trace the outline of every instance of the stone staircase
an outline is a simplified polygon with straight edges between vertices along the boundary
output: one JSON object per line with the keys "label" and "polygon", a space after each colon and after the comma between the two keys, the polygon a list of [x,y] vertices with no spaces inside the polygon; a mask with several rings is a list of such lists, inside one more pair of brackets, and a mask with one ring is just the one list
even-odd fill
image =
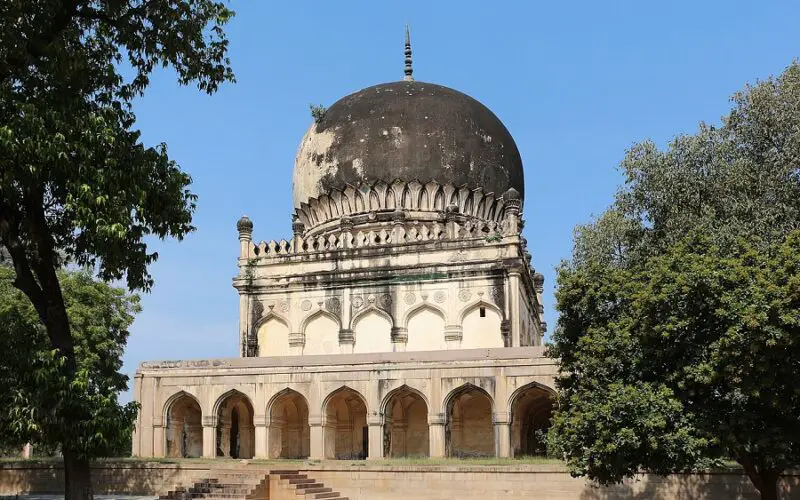
{"label": "stone staircase", "polygon": [[208,471],[207,476],[199,480],[189,487],[180,486],[159,497],[160,500],[191,500],[198,499],[221,500],[269,500],[270,495],[269,486],[270,476],[277,479],[281,487],[285,489],[282,493],[291,495],[299,500],[350,500],[318,481],[310,477],[307,471],[301,473],[299,470],[270,470],[268,476],[263,469],[250,471],[245,468],[240,469]]}
{"label": "stone staircase", "polygon": [[342,497],[339,492],[333,491],[333,489],[314,479],[308,476],[308,470],[302,473],[297,470],[271,470],[270,475],[277,476],[281,485],[290,490],[294,490],[298,499],[321,499],[348,500],[348,497]]}
{"label": "stone staircase", "polygon": [[203,478],[196,482],[190,487],[177,487],[165,495],[159,496],[160,500],[183,500],[202,499],[225,500],[268,500],[268,477],[264,471],[248,471],[243,469],[239,470],[209,471],[207,478]]}

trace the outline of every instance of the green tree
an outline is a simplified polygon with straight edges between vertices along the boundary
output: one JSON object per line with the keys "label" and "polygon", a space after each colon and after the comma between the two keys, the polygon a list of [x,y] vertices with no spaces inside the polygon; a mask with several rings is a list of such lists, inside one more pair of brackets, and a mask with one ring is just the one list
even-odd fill
{"label": "green tree", "polygon": [[565,456],[574,475],[586,475],[603,483],[617,482],[641,469],[662,473],[706,467],[723,458],[736,458],[765,499],[776,499],[780,472],[800,464],[800,259],[800,67],[795,62],[780,76],[747,88],[733,97],[733,108],[719,128],[702,124],[695,135],[677,137],[664,152],[650,142],[634,145],[621,164],[626,180],[608,211],[592,223],[577,228],[573,258],[559,266],[557,300],[560,315],[550,352],[561,358],[560,402],[548,440],[553,450]]}
{"label": "green tree", "polygon": [[[124,290],[95,279],[85,271],[59,272],[76,353],[77,373],[74,381],[68,382],[61,371],[64,360],[52,349],[46,331],[29,299],[11,285],[15,277],[12,270],[0,266],[0,350],[3,354],[3,361],[0,365],[0,383],[5,389],[0,396],[0,446],[19,450],[27,441],[48,449],[58,449],[68,442],[88,457],[116,456],[127,448],[136,415],[136,403],[118,405],[118,393],[127,389],[128,377],[120,372],[122,365],[121,357],[134,316],[140,309],[138,296],[126,294]],[[68,396],[80,401],[90,418],[79,422],[66,422],[60,417],[58,408]],[[69,391],[81,391],[75,395]]]}
{"label": "green tree", "polygon": [[[233,76],[227,56],[228,43],[223,28],[233,14],[223,3],[211,0],[14,0],[4,3],[0,16],[0,244],[6,249],[15,270],[14,286],[27,295],[46,331],[52,349],[56,351],[58,372],[72,387],[54,407],[61,422],[78,423],[101,417],[85,405],[75,346],[58,271],[66,262],[93,267],[102,279],[125,279],[130,290],[148,290],[153,280],[146,269],[158,256],[147,247],[148,237],[181,239],[189,231],[196,198],[188,189],[191,179],[168,157],[166,146],[146,147],[140,141],[131,103],[146,90],[155,67],[171,66],[181,84],[195,83],[202,91],[212,93]],[[63,445],[67,499],[91,497],[88,449],[66,439]]]}

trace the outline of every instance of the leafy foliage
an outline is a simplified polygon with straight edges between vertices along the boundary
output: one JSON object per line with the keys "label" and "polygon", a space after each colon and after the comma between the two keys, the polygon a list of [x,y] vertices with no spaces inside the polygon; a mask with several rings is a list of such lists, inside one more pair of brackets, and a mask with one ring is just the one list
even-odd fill
{"label": "leafy foliage", "polygon": [[[210,0],[30,0],[5,2],[0,13],[0,240],[15,270],[14,284],[30,301],[49,338],[50,358],[38,360],[47,379],[64,378],[49,388],[53,427],[43,424],[42,433],[73,422],[84,436],[94,418],[112,422],[114,400],[95,390],[79,361],[80,347],[73,336],[58,271],[66,262],[92,268],[104,280],[124,279],[131,290],[147,290],[154,284],[147,268],[158,256],[146,245],[149,237],[182,239],[191,230],[196,197],[188,188],[192,179],[168,156],[165,144],[150,148],[141,143],[132,108],[133,99],[143,94],[155,67],[172,67],[180,84],[195,83],[200,90],[212,94],[224,83],[235,80],[227,56],[228,42],[223,29],[234,13],[221,2]],[[63,445],[67,499],[91,497],[88,460],[101,444],[68,440]]]}
{"label": "leafy foliage", "polygon": [[310,104],[309,106],[311,114],[316,124],[317,123],[321,122],[324,118],[327,112],[327,108],[321,104],[319,105]]}
{"label": "leafy foliage", "polygon": [[[87,272],[63,272],[60,276],[75,343],[78,369],[73,381],[66,380],[61,369],[64,361],[50,346],[46,333],[29,300],[11,285],[14,273],[6,268],[0,268],[0,351],[2,358],[0,365],[0,383],[5,389],[0,394],[0,445],[20,449],[23,444],[29,442],[51,449],[65,444],[87,456],[114,456],[127,446],[137,410],[135,402],[120,406],[117,397],[119,392],[127,389],[128,377],[119,372],[122,366],[121,357],[134,316],[140,309],[138,296],[125,294],[124,290],[93,279]],[[79,401],[88,418],[81,421],[66,421],[61,418],[60,409],[64,401]]]}
{"label": "leafy foliage", "polygon": [[559,267],[557,301],[560,316],[550,352],[563,360],[558,383],[562,398],[549,439],[552,448],[566,457],[574,474],[587,475],[603,483],[617,482],[643,468],[660,473],[704,467],[721,458],[736,457],[765,498],[773,498],[780,471],[800,465],[800,393],[797,389],[800,356],[800,66],[794,63],[781,76],[744,89],[733,97],[734,107],[720,129],[702,124],[696,135],[679,137],[663,152],[650,142],[634,145],[620,165],[627,179],[611,208],[594,222],[577,228],[573,258]]}

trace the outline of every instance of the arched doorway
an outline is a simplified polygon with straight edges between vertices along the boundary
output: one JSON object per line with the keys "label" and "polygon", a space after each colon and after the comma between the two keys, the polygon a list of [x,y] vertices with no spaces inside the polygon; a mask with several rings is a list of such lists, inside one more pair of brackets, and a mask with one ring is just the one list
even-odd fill
{"label": "arched doorway", "polygon": [[342,459],[366,459],[368,452],[368,431],[366,419],[366,407],[363,397],[355,391],[346,387],[338,390],[329,397],[325,407],[325,420],[323,425],[325,452],[325,458]]}
{"label": "arched doorway", "polygon": [[391,394],[385,407],[384,436],[384,457],[429,457],[429,447],[428,408],[426,402],[418,392],[404,386]]}
{"label": "arched doorway", "polygon": [[166,413],[166,436],[165,456],[170,458],[191,457],[201,457],[203,452],[202,412],[199,404],[195,398],[185,393],[181,393],[169,403]]}
{"label": "arched doorway", "polygon": [[308,458],[310,449],[310,431],[308,417],[308,406],[304,397],[298,392],[288,389],[275,397],[270,407],[269,442],[268,458]]}
{"label": "arched doorway", "polygon": [[252,458],[255,453],[254,427],[253,420],[253,408],[247,396],[237,391],[231,391],[221,399],[217,406],[217,414],[218,422],[216,434],[216,456],[231,458]]}
{"label": "arched doorway", "polygon": [[468,386],[456,390],[455,394],[449,398],[447,406],[447,420],[445,432],[447,455],[453,457],[484,457],[495,456],[495,439],[492,418],[493,405],[490,397],[485,391],[474,386]]}
{"label": "arched doorway", "polygon": [[554,404],[552,393],[546,389],[536,384],[532,384],[519,390],[511,403],[511,447],[513,456],[517,457],[542,455],[546,455],[546,433],[550,426],[550,421]]}

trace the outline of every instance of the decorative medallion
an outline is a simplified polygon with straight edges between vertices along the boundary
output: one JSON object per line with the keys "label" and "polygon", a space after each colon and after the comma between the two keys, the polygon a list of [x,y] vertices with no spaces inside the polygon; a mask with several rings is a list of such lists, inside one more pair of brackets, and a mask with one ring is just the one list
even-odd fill
{"label": "decorative medallion", "polygon": [[301,307],[303,311],[308,311],[312,308],[312,304],[310,300],[303,300],[301,304]]}
{"label": "decorative medallion", "polygon": [[405,294],[404,300],[407,305],[411,305],[416,301],[416,297],[414,293],[413,292],[409,292]]}
{"label": "decorative medallion", "polygon": [[434,293],[434,301],[437,303],[443,303],[446,299],[446,294],[444,291],[440,290]]}
{"label": "decorative medallion", "polygon": [[289,309],[289,303],[287,300],[283,300],[279,302],[279,310],[283,313],[288,313]]}
{"label": "decorative medallion", "polygon": [[372,305],[375,303],[376,299],[375,295],[369,295],[367,300],[370,305]]}
{"label": "decorative medallion", "polygon": [[463,288],[459,290],[458,294],[458,298],[463,302],[465,302],[469,300],[471,296],[471,292],[468,288]]}
{"label": "decorative medallion", "polygon": [[341,304],[339,299],[335,297],[334,297],[327,299],[327,300],[325,305],[327,310],[334,313],[338,313],[339,312],[341,308]]}
{"label": "decorative medallion", "polygon": [[352,303],[353,308],[358,309],[362,307],[364,303],[364,302],[363,298],[359,295],[353,296]]}
{"label": "decorative medallion", "polygon": [[383,294],[380,299],[380,304],[383,308],[387,309],[391,306],[392,300],[392,298],[390,294]]}

